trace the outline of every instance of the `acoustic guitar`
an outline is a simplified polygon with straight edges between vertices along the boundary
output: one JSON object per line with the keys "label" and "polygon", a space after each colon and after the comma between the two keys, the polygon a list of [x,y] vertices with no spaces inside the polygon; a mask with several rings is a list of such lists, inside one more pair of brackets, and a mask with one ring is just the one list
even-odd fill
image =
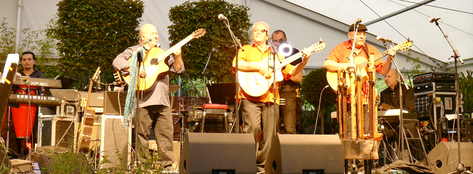
{"label": "acoustic guitar", "polygon": [[[274,81],[274,78],[268,78],[264,77],[261,73],[257,72],[250,72],[238,71],[238,78],[240,85],[245,92],[251,96],[257,97],[262,95],[266,93],[271,86]],[[270,67],[274,67],[276,74],[275,80],[278,82],[283,80],[282,71],[281,73],[281,68],[285,67],[288,64],[302,57],[302,52],[298,52],[292,56],[285,59],[281,62],[277,61],[275,66],[272,65],[273,61],[269,56],[262,60],[262,62],[270,62]],[[320,37],[320,41],[306,49],[306,51],[318,52],[325,49],[325,44]]]}
{"label": "acoustic guitar", "polygon": [[[140,67],[140,71],[144,71],[146,73],[146,77],[140,77],[139,82],[139,90],[145,91],[149,89],[153,86],[156,81],[169,73],[170,67],[167,63],[168,57],[170,54],[176,51],[184,45],[193,39],[199,38],[205,35],[206,33],[205,29],[202,28],[195,31],[184,39],[169,49],[164,52],[161,48],[155,47],[151,49],[146,53],[146,57],[143,61]],[[126,82],[129,83],[131,78],[129,74],[122,73],[123,77]],[[128,61],[132,61],[129,58]]]}
{"label": "acoustic guitar", "polygon": [[90,99],[91,93],[93,86],[94,81],[96,81],[98,77],[98,74],[100,74],[100,67],[98,67],[92,78],[90,82],[88,93],[86,108],[86,110],[82,118],[82,122],[81,123],[77,146],[78,152],[88,153],[90,148],[92,130],[95,119],[95,109],[93,108],[89,108]]}
{"label": "acoustic guitar", "polygon": [[[375,62],[384,57],[388,55],[390,50],[400,51],[404,51],[409,49],[412,45],[412,41],[408,39],[407,41],[397,45],[396,46],[385,51],[375,56],[374,61]],[[335,71],[327,71],[326,76],[328,83],[333,90],[336,91],[338,90],[338,79],[337,72]],[[367,73],[365,68],[367,63],[367,58],[363,57],[356,57],[353,62],[357,65],[362,65],[359,67],[362,67],[361,75],[366,81],[367,77]],[[347,82],[351,81],[350,80],[350,78],[347,74],[346,79]],[[348,87],[351,85],[347,83]]]}

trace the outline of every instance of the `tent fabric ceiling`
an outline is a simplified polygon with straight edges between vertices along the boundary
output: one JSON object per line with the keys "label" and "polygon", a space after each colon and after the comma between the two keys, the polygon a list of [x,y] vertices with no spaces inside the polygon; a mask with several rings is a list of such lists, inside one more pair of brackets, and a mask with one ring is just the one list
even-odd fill
{"label": "tent fabric ceiling", "polygon": [[[449,62],[454,60],[449,57],[453,56],[453,51],[441,32],[441,30],[445,32],[456,46],[462,59],[466,59],[473,58],[473,49],[471,49],[473,38],[473,1],[461,0],[355,0],[333,0],[329,1],[301,0],[286,0],[286,1],[341,22],[350,25],[358,18],[362,19],[362,24],[367,24],[368,32],[381,37],[388,38],[398,43],[403,42],[408,38],[413,41],[413,45],[412,49],[428,56],[444,62]],[[437,21],[441,29],[435,23],[430,23],[429,20],[438,17],[442,19]],[[442,22],[445,22],[445,27]]]}

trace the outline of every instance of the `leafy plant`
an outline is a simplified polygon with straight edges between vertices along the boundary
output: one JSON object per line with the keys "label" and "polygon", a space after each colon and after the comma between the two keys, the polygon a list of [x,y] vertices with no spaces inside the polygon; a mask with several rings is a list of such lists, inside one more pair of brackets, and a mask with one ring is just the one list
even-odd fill
{"label": "leafy plant", "polygon": [[170,37],[171,45],[174,45],[189,35],[194,31],[200,28],[206,29],[207,34],[202,38],[191,41],[182,48],[182,55],[186,70],[191,79],[203,78],[201,74],[205,65],[209,54],[214,47],[219,51],[213,53],[206,71],[206,77],[216,82],[230,82],[233,74],[231,65],[236,52],[233,41],[228,30],[222,21],[218,20],[217,15],[222,14],[229,18],[229,24],[236,37],[241,40],[242,44],[250,44],[250,35],[248,31],[252,25],[249,20],[248,7],[229,3],[222,0],[201,0],[199,1],[187,1],[180,5],[171,8],[169,15],[170,20],[173,24],[168,27]]}
{"label": "leafy plant", "polygon": [[467,69],[466,74],[463,72],[462,71],[459,75],[459,88],[463,95],[463,108],[466,113],[473,112],[473,71]]}
{"label": "leafy plant", "polygon": [[[23,37],[20,41],[19,45],[18,52],[15,50],[15,46],[16,32],[14,28],[7,27],[8,24],[5,22],[6,18],[4,18],[0,27],[0,46],[1,44],[0,53],[0,66],[3,67],[6,58],[8,54],[18,53],[20,54],[25,51],[31,51],[35,54],[37,59],[35,68],[39,70],[44,73],[46,77],[50,78],[54,78],[59,72],[52,57],[54,48],[54,40],[48,37],[44,38],[45,30],[35,30],[33,31],[29,28],[24,28],[21,32]],[[22,69],[21,65],[19,65],[18,70]]]}
{"label": "leafy plant", "polygon": [[[327,78],[326,80],[326,75],[327,69],[320,68],[310,72],[308,75],[304,76],[301,86],[302,90],[301,91],[302,98],[305,102],[310,104],[314,109],[314,113],[305,115],[310,117],[301,117],[302,126],[307,127],[314,124],[316,119],[317,111],[319,104],[320,100],[320,113],[319,124],[321,119],[328,120],[330,119],[330,112],[324,113],[325,110],[331,111],[335,110],[336,106],[336,93],[332,89],[328,88],[323,91],[322,98],[319,97],[323,88],[328,85]],[[330,123],[326,122],[329,124],[323,126],[326,128],[330,128]]]}
{"label": "leafy plant", "polygon": [[144,7],[143,2],[139,0],[108,0],[110,1],[94,0],[85,1],[79,0],[64,0],[57,3],[58,9],[57,18],[53,20],[48,29],[48,36],[58,40],[57,46],[60,57],[59,62],[64,70],[61,74],[66,75],[76,80],[75,87],[82,88],[84,84],[88,84],[89,79],[97,68],[98,66],[102,66],[102,81],[112,81],[114,69],[111,64],[114,58],[126,48],[133,45],[138,44],[138,31],[137,31]]}

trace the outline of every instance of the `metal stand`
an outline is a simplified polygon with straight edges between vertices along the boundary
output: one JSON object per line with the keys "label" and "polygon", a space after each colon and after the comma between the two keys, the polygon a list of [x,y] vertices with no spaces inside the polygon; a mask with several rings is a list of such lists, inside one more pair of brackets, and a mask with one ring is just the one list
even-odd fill
{"label": "metal stand", "polygon": [[[452,49],[453,51],[453,56],[450,58],[453,58],[455,63],[455,89],[456,93],[455,102],[456,100],[455,107],[455,112],[457,124],[457,132],[458,152],[458,165],[455,172],[457,173],[461,173],[465,171],[465,167],[462,161],[461,162],[460,136],[460,125],[459,104],[459,94],[458,73],[458,67],[457,65],[459,60],[462,64],[464,63],[460,56],[460,55],[456,47],[453,42],[453,39],[451,42],[448,37],[448,35],[443,32],[438,23],[435,19],[435,23],[442,33],[445,38]],[[446,28],[445,23],[442,21],[444,23],[444,27]],[[448,28],[447,31],[448,33]]]}

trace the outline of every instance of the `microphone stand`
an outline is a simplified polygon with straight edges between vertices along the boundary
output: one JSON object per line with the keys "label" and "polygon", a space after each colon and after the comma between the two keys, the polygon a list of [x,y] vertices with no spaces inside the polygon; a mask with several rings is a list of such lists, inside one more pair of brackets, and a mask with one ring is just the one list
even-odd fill
{"label": "microphone stand", "polygon": [[[405,132],[403,112],[403,93],[402,84],[403,86],[403,83],[406,88],[407,91],[409,88],[401,72],[400,71],[396,61],[395,60],[396,56],[392,56],[392,63],[395,65],[397,72],[399,78],[397,79],[399,88],[398,92],[399,94],[399,119],[400,120],[399,123],[400,126],[399,131],[399,144],[400,144],[398,152],[398,158],[403,159],[404,141],[405,140],[404,137]],[[385,49],[389,49],[386,44],[386,41],[383,41],[383,45],[387,48]],[[407,145],[409,144],[407,143],[406,143]]]}
{"label": "microphone stand", "polygon": [[[269,43],[271,48],[271,52],[270,52],[273,57],[273,66],[267,66],[269,67],[267,68],[272,69],[273,73],[273,83],[272,85],[274,94],[273,98],[274,110],[274,114],[277,115],[275,122],[278,123],[279,119],[280,119],[278,111],[278,108],[275,106],[280,106],[276,103],[277,101],[276,92],[278,92],[278,96],[280,92],[275,90],[278,90],[276,86],[276,65],[278,65],[279,65],[280,61],[278,56],[277,58],[278,53],[278,49],[276,49],[276,48],[272,40],[273,39],[270,39],[268,35],[269,35],[268,31],[265,32],[267,40]],[[275,128],[276,129],[275,132],[277,131],[277,127],[280,125],[276,125]],[[276,63],[276,57],[278,60],[277,64]],[[268,61],[268,65],[269,65],[269,59]]]}
{"label": "microphone stand", "polygon": [[[462,64],[464,63],[460,56],[458,51],[454,43],[452,45],[453,40],[451,41],[449,40],[449,36],[443,32],[443,31],[436,20],[435,23],[452,49],[454,54],[451,58],[455,59],[454,60],[455,66],[455,89],[456,93],[455,106],[455,113],[457,120],[457,132],[458,152],[458,165],[456,169],[457,174],[458,173],[462,173],[465,169],[465,167],[461,160],[460,139],[460,125],[459,104],[459,96],[458,67],[458,62],[459,60]],[[448,30],[445,25],[445,24],[442,19],[442,21],[448,33]]]}
{"label": "microphone stand", "polygon": [[[227,19],[223,21],[229,32],[236,47],[236,51],[235,76],[235,95],[236,93],[235,102],[235,123],[239,125],[239,95],[238,94],[239,90],[238,73],[238,56],[239,50],[240,48],[243,52],[244,50],[244,49],[241,44],[240,40],[235,36],[230,28],[229,24],[227,22],[228,19]],[[236,130],[236,133],[239,133],[239,126],[238,127]]]}
{"label": "microphone stand", "polygon": [[[208,57],[207,61],[201,74],[203,75],[204,81],[204,88],[207,89],[206,78],[205,73],[207,67],[212,54],[215,50],[214,47],[209,54]],[[208,92],[208,90],[206,90],[206,92],[204,96],[204,97],[207,96]],[[212,104],[211,100],[210,99],[210,95],[208,95],[209,97],[209,103]]]}

